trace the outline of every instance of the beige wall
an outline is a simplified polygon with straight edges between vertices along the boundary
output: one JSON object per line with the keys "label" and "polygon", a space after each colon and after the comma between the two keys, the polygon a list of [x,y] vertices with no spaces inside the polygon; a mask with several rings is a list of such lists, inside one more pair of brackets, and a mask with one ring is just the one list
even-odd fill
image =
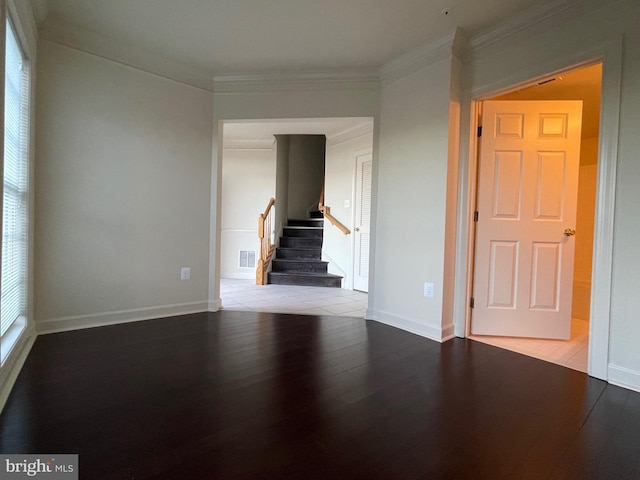
{"label": "beige wall", "polygon": [[221,278],[255,279],[255,269],[240,268],[238,259],[240,250],[250,250],[259,251],[257,221],[259,214],[263,212],[271,198],[275,196],[276,169],[275,144],[272,148],[255,149],[250,148],[225,149],[223,155],[222,177],[221,250]]}
{"label": "beige wall", "polygon": [[[42,40],[38,67],[37,112],[36,226],[35,233],[35,316],[40,330],[50,330],[206,309],[209,264],[208,251],[212,113],[211,94],[95,56]],[[182,266],[191,267],[191,280],[179,280]]]}
{"label": "beige wall", "polygon": [[[354,208],[355,193],[354,189],[356,161],[358,155],[372,152],[373,132],[337,143],[327,142],[325,181],[325,205],[330,207],[332,215],[341,223],[353,231],[355,217]],[[353,257],[353,235],[345,235],[329,222],[325,221],[323,248],[323,254],[324,260],[329,261],[328,272],[343,276],[343,288],[353,289],[353,271],[352,267]],[[345,200],[349,201],[349,206],[345,208]]]}
{"label": "beige wall", "polygon": [[[381,93],[381,114],[378,169],[377,212],[375,230],[375,272],[370,281],[372,288],[367,316],[420,334],[438,340],[443,339],[443,296],[449,140],[449,117],[451,82],[451,58],[447,58],[384,86]],[[424,281],[435,283],[435,298],[424,298]]]}

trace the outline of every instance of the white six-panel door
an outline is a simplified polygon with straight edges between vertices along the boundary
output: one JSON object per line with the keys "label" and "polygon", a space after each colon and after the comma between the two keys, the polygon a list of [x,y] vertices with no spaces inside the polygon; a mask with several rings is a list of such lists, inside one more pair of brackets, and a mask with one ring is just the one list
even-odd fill
{"label": "white six-panel door", "polygon": [[476,245],[471,333],[476,334],[565,339],[570,337],[576,211],[582,112],[582,101],[487,101],[483,103],[481,150],[479,169],[476,235]]}

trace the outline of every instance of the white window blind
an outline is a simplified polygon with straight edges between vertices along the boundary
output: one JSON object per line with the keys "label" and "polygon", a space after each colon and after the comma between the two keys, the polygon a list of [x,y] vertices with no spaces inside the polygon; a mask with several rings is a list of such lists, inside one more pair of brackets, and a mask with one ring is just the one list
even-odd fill
{"label": "white window blind", "polygon": [[29,114],[28,110],[29,80],[27,65],[11,23],[7,20],[6,28],[4,145],[2,259],[1,298],[0,309],[0,336],[4,337],[16,320],[25,315],[27,291],[28,211],[28,154]]}

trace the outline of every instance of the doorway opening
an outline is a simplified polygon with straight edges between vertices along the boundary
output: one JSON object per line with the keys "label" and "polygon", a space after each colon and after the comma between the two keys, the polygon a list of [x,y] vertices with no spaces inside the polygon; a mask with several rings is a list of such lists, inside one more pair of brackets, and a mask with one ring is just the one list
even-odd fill
{"label": "doorway opening", "polygon": [[[372,151],[373,135],[373,118],[346,118],[232,120],[220,122],[221,206],[219,292],[222,308],[296,314],[364,316],[368,297],[364,288],[356,286],[354,272],[361,271],[356,261],[363,256],[368,260],[368,236],[363,255],[355,257],[354,232],[362,232],[356,213],[361,205],[358,184],[357,166],[359,157]],[[331,288],[306,284],[284,284],[256,285],[256,264],[246,261],[259,255],[258,218],[273,197],[275,201],[269,233],[273,244],[283,254],[281,262],[295,263],[305,274],[308,263],[319,254],[330,275],[342,277],[342,288]],[[313,229],[323,228],[321,253],[305,246],[278,244],[284,233],[298,227],[293,223],[308,216],[311,211],[319,208],[319,195],[326,209],[325,220],[329,213],[343,225],[349,225],[349,234],[345,234],[331,222],[326,221],[322,228],[314,223]],[[298,140],[296,146],[313,137],[323,137],[323,159],[321,169],[309,157],[312,152],[293,147],[293,139]]]}
{"label": "doorway opening", "polygon": [[[471,312],[471,339],[514,351],[581,371],[587,372],[588,358],[589,332],[594,226],[598,162],[598,150],[602,80],[602,64],[598,63],[566,72],[549,79],[485,100],[508,101],[578,100],[582,102],[582,126],[580,136],[580,151],[578,173],[577,204],[575,226],[570,226],[578,233],[570,240],[575,240],[573,255],[572,280],[561,279],[562,287],[567,288],[570,299],[570,313],[571,321],[569,340],[552,340],[513,335],[510,331],[490,335],[474,333],[473,323],[475,311]],[[479,288],[487,288],[484,284],[479,287],[475,274],[478,263],[477,244],[474,262],[474,292]],[[480,195],[493,195],[478,184],[476,204],[480,201]],[[482,104],[477,125],[482,125]],[[537,332],[535,337],[545,337],[544,333]],[[478,163],[482,150],[478,144]],[[477,143],[482,142],[481,136]]]}

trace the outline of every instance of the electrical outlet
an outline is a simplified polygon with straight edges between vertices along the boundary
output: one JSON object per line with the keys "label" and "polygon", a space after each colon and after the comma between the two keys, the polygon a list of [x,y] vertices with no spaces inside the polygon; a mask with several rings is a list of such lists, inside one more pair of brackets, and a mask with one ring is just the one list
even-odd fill
{"label": "electrical outlet", "polygon": [[344,200],[344,208],[350,208],[350,200]]}
{"label": "electrical outlet", "polygon": [[424,297],[427,298],[434,298],[435,284],[430,282],[425,282],[424,285]]}
{"label": "electrical outlet", "polygon": [[180,276],[181,280],[189,280],[190,278],[191,272],[191,268],[189,267],[182,267],[180,271]]}

